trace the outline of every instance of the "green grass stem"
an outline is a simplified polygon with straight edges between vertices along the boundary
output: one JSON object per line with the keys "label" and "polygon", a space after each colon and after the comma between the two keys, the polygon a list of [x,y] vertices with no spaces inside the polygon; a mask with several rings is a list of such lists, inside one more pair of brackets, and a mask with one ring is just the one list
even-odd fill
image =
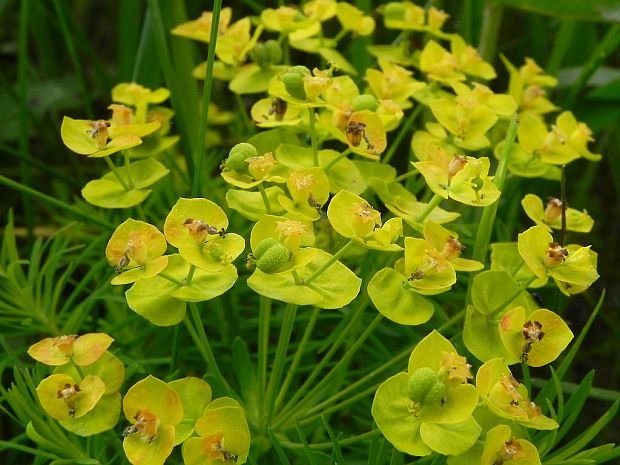
{"label": "green grass stem", "polygon": [[71,216],[88,224],[96,225],[104,229],[111,231],[115,230],[116,228],[113,224],[81,211],[70,205],[22,184],[0,175],[0,184],[24,194],[30,195],[35,199],[48,206],[54,208],[59,209],[67,213]]}
{"label": "green grass stem", "polygon": [[585,88],[593,74],[620,45],[620,25],[614,24],[608,30],[604,36],[599,42],[595,49],[591,51],[589,58],[581,68],[581,73],[576,81],[569,90],[563,102],[563,106],[569,108],[573,107],[580,92]]}
{"label": "green grass stem", "polygon": [[195,147],[194,160],[194,168],[192,188],[192,197],[198,196],[204,174],[203,171],[204,160],[206,155],[205,150],[205,139],[207,127],[213,77],[213,70],[215,58],[215,52],[217,41],[220,16],[222,5],[222,0],[214,0],[212,21],[209,46],[207,57],[206,74],[204,82],[202,104],[201,103],[200,123],[198,133],[198,139]]}
{"label": "green grass stem", "polygon": [[91,120],[95,119],[93,110],[91,104],[91,99],[85,79],[83,68],[75,46],[75,43],[71,34],[67,19],[67,13],[62,2],[59,0],[53,0],[53,5],[64,40],[65,44],[75,72],[80,90],[82,94],[84,107],[87,119]]}
{"label": "green grass stem", "polygon": [[411,133],[411,129],[416,120],[425,107],[421,104],[418,104],[413,111],[411,111],[404,122],[401,126],[397,134],[386,153],[381,159],[381,163],[389,163],[393,157],[400,146],[402,141],[405,137]]}
{"label": "green grass stem", "polygon": [[[175,119],[179,131],[189,172],[194,172],[194,159],[192,155],[197,153],[198,135],[199,131],[196,101],[188,91],[194,83],[190,80],[189,84],[183,79],[185,75],[181,72],[180,67],[177,63],[173,63],[168,40],[169,33],[164,24],[159,2],[158,0],[147,0],[148,14],[150,15],[157,55],[166,84],[171,93],[171,102],[176,115]],[[189,76],[192,69],[186,71]]]}
{"label": "green grass stem", "polygon": [[274,409],[276,412],[283,401],[296,373],[297,368],[304,353],[319,316],[321,309],[317,307],[314,307],[309,320],[306,325],[302,339],[299,344],[284,381],[277,395],[275,403]]}
{"label": "green grass stem", "polygon": [[293,304],[287,304],[284,311],[284,316],[276,350],[276,352],[272,368],[269,378],[265,400],[266,404],[265,412],[267,417],[262,421],[266,421],[265,427],[269,424],[274,411],[276,390],[279,385],[284,367],[286,355],[288,348],[298,306]]}
{"label": "green grass stem", "polygon": [[[23,159],[28,159],[32,158],[30,151],[30,121],[28,113],[28,77],[29,71],[28,28],[30,21],[30,12],[31,0],[23,0],[20,5],[18,43],[17,95],[20,103],[19,112],[19,152]],[[28,236],[28,243],[32,242],[34,223],[32,200],[29,195],[22,193],[22,203],[24,211],[24,215]],[[20,161],[20,177],[23,184],[27,186],[32,186],[33,181],[32,177],[31,166],[27,161]]]}
{"label": "green grass stem", "polygon": [[273,299],[260,295],[259,300],[258,340],[258,365],[257,374],[258,386],[259,406],[262,410],[264,416],[265,397],[267,382],[267,372],[269,345],[270,319]]}

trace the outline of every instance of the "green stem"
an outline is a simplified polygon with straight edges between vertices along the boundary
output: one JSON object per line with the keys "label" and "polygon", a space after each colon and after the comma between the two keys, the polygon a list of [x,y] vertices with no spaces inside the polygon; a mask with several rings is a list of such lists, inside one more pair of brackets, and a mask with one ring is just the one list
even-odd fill
{"label": "green stem", "polygon": [[566,212],[567,202],[566,179],[566,165],[562,165],[561,170],[561,220],[560,241],[560,245],[563,246],[565,242],[566,226]]}
{"label": "green stem", "polygon": [[445,330],[451,327],[456,323],[457,323],[462,319],[464,318],[465,314],[465,310],[461,310],[447,321],[437,328],[437,331],[441,333]]}
{"label": "green stem", "polygon": [[554,76],[557,74],[567,54],[571,47],[575,30],[576,21],[567,19],[561,21],[558,31],[555,35],[553,48],[546,66],[547,73]]}
{"label": "green stem", "polygon": [[421,112],[424,108],[424,105],[418,104],[414,110],[410,113],[404,123],[399,130],[399,131],[393,142],[391,143],[390,147],[386,153],[382,158],[382,163],[388,163],[392,159],[395,154],[403,139],[409,132],[413,124]]}
{"label": "green stem", "polygon": [[0,175],[0,184],[15,190],[19,192],[27,194],[47,205],[54,208],[58,208],[68,213],[74,217],[88,224],[94,224],[112,232],[117,228],[113,224],[109,223],[90,214],[84,213],[74,207],[22,184]]}
{"label": "green stem", "polygon": [[344,255],[349,248],[352,247],[355,242],[352,238],[347,243],[340,248],[333,256],[318,269],[307,278],[304,281],[304,285],[308,285],[324,272],[340,258]]}
{"label": "green stem", "polygon": [[190,267],[188,273],[188,274],[185,280],[185,284],[186,286],[190,286],[192,282],[194,274],[196,270],[196,268],[194,265],[190,265]]}
{"label": "green stem", "polygon": [[106,163],[119,182],[122,186],[125,191],[128,192],[132,189],[125,179],[121,176],[116,166],[112,161],[109,156],[102,157]]}
{"label": "green stem", "polygon": [[349,148],[348,148],[336,157],[323,168],[326,173],[328,171],[341,160],[351,153],[353,149]]}
{"label": "green stem", "polygon": [[313,166],[317,167],[319,166],[318,153],[318,146],[316,137],[315,122],[315,116],[314,109],[311,107],[308,108],[309,128],[312,148],[313,162]]}
{"label": "green stem", "polygon": [[527,364],[523,362],[521,365],[522,369],[523,381],[523,383],[526,387],[530,396],[532,395],[531,388],[531,378],[529,366]]}
{"label": "green stem", "polygon": [[278,410],[286,395],[288,389],[292,381],[298,366],[304,353],[307,344],[314,328],[320,312],[320,308],[314,307],[307,325],[292,362],[281,388],[276,398],[274,410]]}
{"label": "green stem", "polygon": [[191,318],[193,320],[193,324],[187,316],[185,317],[184,322],[190,333],[197,347],[207,364],[208,368],[229,392],[232,392],[227,382],[221,372],[212,350],[206,334],[204,328],[199,311],[195,302],[189,302]]}
{"label": "green stem", "polygon": [[[333,402],[336,397],[340,398],[342,391],[336,396],[334,396],[326,401],[324,401],[307,411],[304,416],[300,423],[302,425],[309,424],[317,420],[322,416],[326,416],[339,411],[352,404],[376,392],[377,388],[382,383],[378,383],[367,388],[359,392],[356,390],[352,392],[358,392],[350,396],[345,400],[330,407],[323,408]],[[347,387],[347,393],[351,392]],[[314,414],[312,414],[316,411],[320,412]],[[324,408],[323,411],[319,409]]]}
{"label": "green stem", "polygon": [[194,157],[194,174],[192,186],[192,197],[198,196],[203,172],[203,165],[205,157],[205,139],[211,94],[215,53],[217,43],[220,14],[222,6],[222,0],[214,0],[212,20],[205,78],[203,92],[198,139],[196,143],[196,151]]}
{"label": "green stem", "polygon": [[[30,151],[30,136],[31,126],[28,111],[29,107],[28,100],[28,77],[29,65],[28,42],[28,27],[30,20],[30,0],[23,0],[20,5],[19,22],[18,47],[18,59],[16,92],[20,103],[19,114],[19,154],[27,160],[32,158]],[[29,244],[32,242],[34,226],[34,221],[31,196],[23,195],[22,200]],[[20,179],[25,185],[30,186],[33,184],[32,179],[32,172],[29,163],[21,161],[20,164]]]}
{"label": "green stem", "polygon": [[60,0],[54,0],[53,3],[56,14],[58,18],[58,23],[60,27],[68,53],[76,74],[80,90],[83,96],[83,101],[87,117],[87,119],[94,119],[94,114],[90,102],[89,95],[82,68],[75,46],[74,42],[69,29],[62,3]]}
{"label": "green stem", "polygon": [[271,214],[272,210],[270,202],[264,186],[260,182],[257,186],[264,204],[265,208],[267,214]]}
{"label": "green stem", "polygon": [[301,398],[314,382],[324,368],[349,334],[352,328],[356,326],[359,319],[363,316],[365,308],[368,304],[369,299],[366,295],[362,302],[356,308],[352,315],[351,319],[345,328],[337,334],[339,335],[328,351],[314,368],[312,372],[300,387],[298,388],[293,396],[285,406],[282,411],[290,410],[297,400]]}
{"label": "green stem", "polygon": [[[334,447],[334,442],[316,443],[307,445],[303,444],[285,441],[281,441],[280,444],[283,447],[290,449],[303,449],[306,447],[319,450],[324,449],[328,450]],[[338,439],[338,444],[341,446],[346,446],[375,437],[380,435],[381,433],[378,429],[365,433],[361,434],[344,439]]]}
{"label": "green stem", "polygon": [[492,64],[495,57],[497,46],[497,42],[503,14],[503,6],[491,2],[487,2],[484,7],[480,40],[478,48],[481,57],[486,61]]}
{"label": "green stem", "polygon": [[175,325],[173,332],[172,344],[171,353],[169,364],[169,373],[173,373],[176,370],[179,350],[180,329],[180,325]]}
{"label": "green stem", "polygon": [[433,197],[421,214],[416,218],[416,222],[423,223],[424,221],[430,214],[444,199],[441,195],[435,193]]}
{"label": "green stem", "polygon": [[270,375],[265,399],[266,405],[265,412],[268,414],[263,418],[265,430],[272,417],[275,405],[275,397],[276,389],[279,384],[284,366],[289,343],[298,306],[293,304],[287,304],[284,311],[284,315],[273,365]]}
{"label": "green stem", "polygon": [[330,371],[324,376],[322,380],[311,389],[297,405],[278,419],[274,422],[273,427],[275,428],[280,425],[285,423],[296,416],[298,412],[324,390],[326,386],[339,371],[346,364],[362,345],[382,320],[383,316],[378,314],[354,343],[347,351]]}
{"label": "green stem", "polygon": [[[487,250],[489,244],[498,207],[500,200],[498,199],[492,204],[485,207],[478,228],[474,244],[472,259],[480,262],[484,264]],[[493,181],[497,188],[502,191],[506,176],[508,166],[508,162],[516,136],[518,127],[518,119],[517,114],[514,114],[509,125],[499,164]],[[473,280],[474,279],[470,279],[470,287]]]}
{"label": "green stem", "polygon": [[530,280],[525,281],[519,286],[519,290],[514,293],[510,296],[504,301],[500,304],[496,306],[493,310],[486,315],[488,319],[494,316],[500,312],[504,309],[523,292],[527,289],[532,282],[537,278],[535,276],[528,279]]}
{"label": "green stem", "polygon": [[572,108],[578,95],[587,84],[591,77],[598,68],[617,47],[620,43],[620,25],[615,24],[609,28],[602,40],[600,40],[596,48],[589,55],[589,59],[581,68],[581,73],[576,81],[569,90],[562,106],[566,108]]}
{"label": "green stem", "polygon": [[414,176],[419,174],[419,171],[414,168],[407,172],[393,179],[392,182],[400,182],[408,179]]}
{"label": "green stem", "polygon": [[259,399],[259,406],[262,410],[265,405],[265,396],[267,372],[267,364],[269,345],[270,321],[272,302],[270,298],[261,295],[259,301],[259,314],[258,337],[258,371]]}
{"label": "green stem", "polygon": [[337,43],[345,37],[345,35],[349,32],[345,29],[341,29],[337,34],[332,40],[336,43]]}
{"label": "green stem", "polygon": [[[338,400],[349,395],[351,393],[358,391],[364,384],[385,371],[394,364],[398,363],[409,356],[411,352],[411,348],[409,347],[404,350],[363,377],[359,379],[336,394],[324,400],[307,411],[307,414],[313,414],[312,417],[308,417],[304,419],[304,423],[321,415],[325,415],[339,409],[334,410],[335,405],[327,410],[321,410]],[[337,405],[343,407],[351,403],[349,398]],[[372,387],[376,390],[376,385]],[[315,414],[313,412],[321,412]]]}
{"label": "green stem", "polygon": [[247,110],[242,98],[239,94],[233,92],[237,106],[241,115],[241,119],[245,130],[246,135],[250,135],[255,132],[254,127],[251,120],[248,115]]}
{"label": "green stem", "polygon": [[166,280],[171,282],[180,287],[183,287],[184,285],[182,282],[171,276],[165,273],[161,272],[156,276],[158,276]]}

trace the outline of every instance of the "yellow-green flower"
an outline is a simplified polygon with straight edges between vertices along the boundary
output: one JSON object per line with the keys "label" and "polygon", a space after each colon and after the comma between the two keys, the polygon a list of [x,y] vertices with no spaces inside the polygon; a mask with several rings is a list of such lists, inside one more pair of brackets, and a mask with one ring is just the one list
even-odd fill
{"label": "yellow-green flower", "polygon": [[435,147],[427,152],[429,156],[426,160],[413,163],[414,167],[422,174],[431,190],[446,199],[450,198],[472,206],[484,206],[492,204],[499,198],[500,192],[497,188],[488,174],[490,165],[489,159],[485,157],[477,158],[459,155],[453,156],[449,155],[440,147]]}
{"label": "yellow-green flower", "polygon": [[[562,228],[562,212],[563,206],[561,200],[553,197],[549,198],[545,207],[541,198],[533,194],[526,194],[521,203],[527,216],[538,225],[543,225],[550,233],[552,228],[558,230]],[[582,212],[568,207],[565,208],[566,226],[566,230],[587,233],[591,231],[594,221],[585,210]]]}

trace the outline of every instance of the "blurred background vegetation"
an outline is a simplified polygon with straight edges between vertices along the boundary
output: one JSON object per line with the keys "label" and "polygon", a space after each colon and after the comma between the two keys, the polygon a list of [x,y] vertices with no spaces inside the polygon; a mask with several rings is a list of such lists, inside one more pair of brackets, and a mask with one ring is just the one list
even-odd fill
{"label": "blurred background vegetation", "polygon": [[[59,130],[63,115],[94,120],[106,114],[110,90],[114,84],[133,80],[152,88],[164,86],[195,96],[196,107],[184,107],[182,99],[171,100],[179,133],[198,123],[198,109],[201,84],[190,77],[191,69],[206,58],[206,47],[166,33],[176,25],[212,8],[211,1],[127,0],[106,1],[80,0],[0,0],[0,175],[0,224],[6,224],[9,209],[13,209],[22,258],[30,256],[36,237],[46,237],[71,220],[62,212],[7,185],[7,178],[89,212],[78,193],[87,180],[99,175],[101,165],[85,157],[77,157],[62,145]],[[582,327],[602,290],[607,289],[606,302],[567,379],[577,382],[592,369],[596,369],[595,389],[582,421],[588,425],[609,407],[611,400],[620,398],[620,284],[620,115],[620,0],[442,0],[426,2],[447,11],[451,16],[444,30],[460,32],[470,44],[479,45],[486,59],[492,59],[500,77],[490,84],[497,91],[506,91],[507,75],[498,54],[503,53],[518,67],[526,56],[533,58],[550,74],[559,76],[559,85],[550,97],[555,104],[572,111],[594,131],[596,142],[591,152],[604,154],[601,162],[593,163],[580,158],[567,168],[567,189],[569,206],[580,209],[586,208],[596,222],[591,235],[567,238],[590,243],[599,254],[599,281],[586,293],[568,301],[557,292],[541,293],[547,307],[561,311],[576,328]],[[503,200],[496,240],[515,240],[518,225],[529,225],[519,203],[526,192],[559,197],[559,185],[548,181],[513,178]],[[371,37],[343,43],[345,53],[360,71],[371,64],[372,56],[362,52],[369,43],[385,43],[393,39],[395,33],[385,30],[377,13],[377,32]],[[214,156],[222,157],[233,144],[243,140],[243,124],[235,122],[219,131],[220,142],[211,149]],[[278,5],[276,1],[236,0],[223,3],[233,8],[235,18],[259,13],[265,7]],[[219,109],[234,111],[239,102],[229,93],[214,92]],[[7,416],[0,419],[0,435],[5,439],[21,433]],[[355,0],[356,6],[371,13],[383,2],[375,0]],[[618,440],[619,421],[606,430],[600,442]],[[4,385],[10,377],[6,356],[1,366]],[[1,324],[0,330],[11,338],[13,326]],[[405,165],[408,141],[402,146],[401,170]],[[307,57],[300,53],[293,56],[293,62],[302,64]],[[162,72],[169,64],[177,71],[174,77]],[[159,29],[153,14],[155,6],[164,29]],[[120,215],[107,217],[114,224],[119,223]],[[251,98],[241,103],[251,104]]]}

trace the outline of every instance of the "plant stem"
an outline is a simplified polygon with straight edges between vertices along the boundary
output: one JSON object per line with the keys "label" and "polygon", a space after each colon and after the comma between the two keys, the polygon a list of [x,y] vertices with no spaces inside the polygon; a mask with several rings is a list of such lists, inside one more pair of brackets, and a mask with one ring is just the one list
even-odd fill
{"label": "plant stem", "polygon": [[283,400],[292,381],[298,366],[300,362],[317,320],[321,309],[317,307],[314,307],[311,315],[305,330],[294,357],[281,388],[276,398],[274,410],[277,411]]}
{"label": "plant stem", "polygon": [[395,154],[403,139],[409,132],[413,124],[425,106],[419,103],[414,110],[410,113],[404,123],[401,127],[393,142],[391,143],[390,147],[386,153],[382,158],[381,162],[387,164],[392,158]]}
{"label": "plant stem", "polygon": [[[25,160],[29,160],[33,158],[30,152],[30,136],[31,126],[28,112],[29,108],[28,97],[28,75],[29,65],[28,42],[28,27],[30,20],[30,0],[23,0],[20,5],[19,20],[18,47],[18,60],[16,93],[20,103],[19,114],[19,153]],[[28,243],[31,244],[33,239],[34,221],[32,205],[32,197],[23,194],[22,199],[25,220],[28,236]],[[33,184],[31,166],[26,162],[20,160],[20,179],[25,185],[30,186]]]}
{"label": "plant stem", "polygon": [[303,396],[330,360],[340,346],[344,341],[353,327],[355,327],[358,321],[363,315],[365,309],[368,304],[369,299],[367,295],[366,295],[354,311],[350,321],[344,329],[340,331],[337,338],[331,346],[327,353],[323,357],[319,363],[315,366],[312,372],[304,382],[297,390],[293,396],[286,405],[283,410],[285,411],[291,408],[297,400]]}
{"label": "plant stem", "polygon": [[349,349],[329,372],[325,375],[321,381],[310,390],[298,404],[277,421],[272,425],[274,428],[286,422],[290,419],[295,417],[297,412],[301,411],[305,404],[308,404],[317,394],[320,395],[322,391],[331,380],[338,372],[350,359],[357,351],[371,334],[384,317],[378,314],[372,322],[368,326]]}
{"label": "plant stem", "polygon": [[496,54],[497,42],[503,14],[503,6],[489,2],[487,2],[484,7],[481,32],[479,45],[478,47],[480,55],[484,60],[492,64],[494,58]]}
{"label": "plant stem", "polygon": [[171,276],[165,273],[161,272],[156,275],[162,278],[175,284],[180,287],[183,287],[184,285],[182,282]]}
{"label": "plant stem", "polygon": [[283,369],[284,369],[285,359],[289,343],[298,306],[293,304],[287,304],[284,311],[284,315],[273,365],[268,384],[266,396],[266,406],[265,411],[267,415],[263,418],[265,428],[269,424],[274,411],[275,401],[275,395],[276,389],[279,384]]}
{"label": "plant stem", "polygon": [[393,182],[400,182],[405,180],[418,174],[419,174],[419,171],[414,168],[407,172],[403,174],[398,176],[391,181]]}
{"label": "plant stem", "polygon": [[441,195],[435,194],[423,212],[416,218],[416,222],[421,223],[427,218],[434,209],[436,207],[445,199]]}
{"label": "plant stem", "polygon": [[[380,435],[382,433],[377,429],[364,433],[344,439],[338,439],[338,443],[340,446],[344,446],[357,443],[358,442],[375,437]],[[334,442],[316,443],[307,445],[303,444],[285,441],[281,441],[280,443],[282,447],[285,447],[291,449],[303,449],[308,446],[311,449],[330,449],[334,447]]]}
{"label": "plant stem", "polygon": [[521,364],[523,379],[523,383],[526,387],[530,396],[531,396],[532,392],[531,391],[531,379],[529,366],[524,362]]}
{"label": "plant stem", "polygon": [[323,168],[326,173],[328,171],[341,160],[351,153],[352,152],[351,148],[348,148],[336,157]]}
{"label": "plant stem", "polygon": [[465,310],[461,310],[447,321],[437,328],[437,331],[440,332],[440,333],[449,328],[462,319],[465,315]]}
{"label": "plant stem", "polygon": [[[335,409],[336,405],[327,410],[319,411],[322,409],[333,403],[339,399],[347,396],[351,393],[355,392],[367,382],[385,371],[385,370],[409,356],[411,352],[411,348],[407,348],[363,377],[357,380],[353,383],[329,398],[324,400],[306,412],[308,414],[314,414],[310,417],[307,417],[304,422],[314,419],[322,414],[324,415],[340,409],[341,408]],[[350,397],[346,400],[337,405],[338,406],[343,407],[352,402]],[[372,387],[376,390],[376,385]],[[321,412],[315,414],[314,412]]]}
{"label": "plant stem", "polygon": [[[492,204],[485,207],[478,228],[474,244],[472,259],[480,262],[484,264],[487,250],[492,232],[495,219],[500,199],[498,199]],[[508,162],[516,136],[518,127],[518,119],[517,114],[514,114],[509,125],[499,164],[493,181],[497,188],[502,191],[505,180],[508,166]],[[474,280],[470,279],[470,283]]]}
{"label": "plant stem", "polygon": [[106,163],[119,182],[122,186],[125,191],[128,192],[132,189],[127,182],[120,174],[116,166],[112,161],[109,156],[102,157]]}
{"label": "plant stem", "polygon": [[256,131],[249,116],[248,115],[246,107],[241,95],[233,92],[238,109],[241,116],[242,124],[244,126],[245,132],[248,137]]}
{"label": "plant stem", "polygon": [[313,281],[325,271],[339,259],[355,242],[352,238],[347,243],[340,248],[333,256],[318,269],[307,278],[304,281],[304,285],[309,285]]}
{"label": "plant stem", "polygon": [[487,314],[487,318],[491,318],[500,312],[504,309],[515,299],[523,292],[527,289],[532,282],[537,278],[535,276],[528,279],[530,280],[525,281],[519,286],[519,290],[514,293],[510,296],[504,301]]}
{"label": "plant stem", "polygon": [[192,282],[194,274],[196,270],[196,268],[194,265],[190,265],[190,267],[188,273],[188,274],[185,280],[185,284],[186,286],[190,286]]}
{"label": "plant stem", "polygon": [[189,302],[190,312],[193,323],[186,315],[184,322],[197,347],[207,364],[208,368],[229,392],[232,392],[227,382],[220,371],[219,366],[215,358],[206,334],[204,328],[199,311],[195,302]]}
{"label": "plant stem", "polygon": [[598,45],[595,50],[591,51],[589,59],[581,68],[581,73],[576,81],[570,88],[563,102],[563,107],[568,108],[572,108],[579,93],[587,84],[591,77],[598,68],[617,47],[620,43],[620,25],[615,24],[608,29],[603,39],[599,41]]}
{"label": "plant stem", "polygon": [[0,175],[0,184],[15,190],[19,192],[27,194],[47,205],[51,207],[58,208],[68,213],[74,217],[88,224],[94,224],[113,232],[116,228],[114,225],[89,214],[80,211],[74,207],[22,184]]}
{"label": "plant stem", "polygon": [[75,71],[77,78],[79,87],[83,97],[83,101],[87,118],[92,120],[94,118],[94,114],[90,102],[88,91],[79,57],[76,50],[74,42],[69,29],[62,3],[58,0],[53,0],[54,9],[58,18],[58,23],[60,27],[68,53]]}
{"label": "plant stem", "polygon": [[315,116],[314,109],[311,107],[308,108],[309,128],[312,148],[313,162],[313,166],[317,167],[319,166],[318,153],[318,146],[316,137],[315,122]]}
{"label": "plant stem", "polygon": [[265,208],[267,214],[271,214],[272,210],[268,196],[264,187],[261,183],[257,185],[257,186],[264,204]]}
{"label": "plant stem", "polygon": [[566,227],[566,211],[567,203],[566,180],[566,165],[562,165],[561,170],[561,223],[560,240],[559,242],[562,247],[565,241]]}
{"label": "plant stem", "polygon": [[206,73],[203,90],[203,97],[201,107],[200,123],[196,145],[196,151],[194,157],[194,173],[192,187],[192,197],[198,196],[203,172],[203,165],[205,157],[205,139],[211,95],[214,61],[218,35],[220,16],[222,5],[222,0],[214,0],[210,38],[207,59]]}
{"label": "plant stem", "polygon": [[259,397],[259,408],[264,410],[265,402],[265,396],[267,372],[267,364],[269,344],[270,322],[270,317],[272,304],[272,300],[269,298],[261,295],[259,302],[259,314],[258,337],[258,381],[259,389],[258,393]]}

